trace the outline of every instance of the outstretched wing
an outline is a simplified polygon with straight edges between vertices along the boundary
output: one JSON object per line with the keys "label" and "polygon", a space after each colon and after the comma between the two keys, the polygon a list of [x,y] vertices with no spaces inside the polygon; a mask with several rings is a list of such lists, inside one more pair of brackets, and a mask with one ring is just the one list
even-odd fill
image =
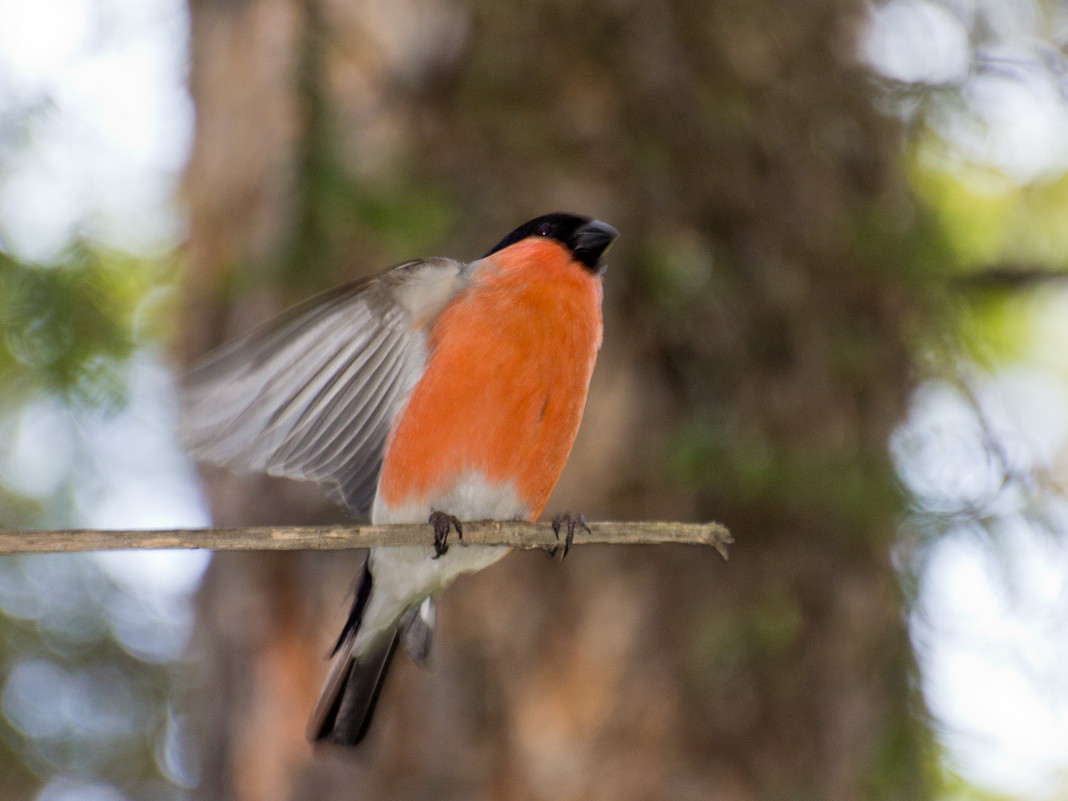
{"label": "outstretched wing", "polygon": [[367,511],[373,499],[386,439],[395,412],[424,367],[426,325],[462,287],[462,264],[439,259],[406,263],[376,277],[344,285],[307,300],[266,325],[204,357],[187,375],[180,437],[194,456],[241,472],[264,471],[269,474],[318,482],[332,499],[355,512]]}

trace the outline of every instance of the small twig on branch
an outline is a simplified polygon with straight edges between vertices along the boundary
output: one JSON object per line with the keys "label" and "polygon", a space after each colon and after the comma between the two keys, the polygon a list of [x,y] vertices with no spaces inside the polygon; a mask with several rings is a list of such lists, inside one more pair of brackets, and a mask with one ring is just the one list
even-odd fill
{"label": "small twig on branch", "polygon": [[[333,550],[376,546],[429,545],[432,541],[429,525],[376,526],[208,528],[202,529],[139,531],[98,530],[0,530],[0,554],[78,552],[129,549],[296,550]],[[717,523],[635,522],[603,522],[591,524],[592,533],[577,532],[574,544],[700,544],[713,546],[726,560],[727,547],[733,540],[726,528]],[[550,546],[557,542],[549,524],[520,521],[482,521],[463,523],[463,544],[504,545],[527,549]]]}

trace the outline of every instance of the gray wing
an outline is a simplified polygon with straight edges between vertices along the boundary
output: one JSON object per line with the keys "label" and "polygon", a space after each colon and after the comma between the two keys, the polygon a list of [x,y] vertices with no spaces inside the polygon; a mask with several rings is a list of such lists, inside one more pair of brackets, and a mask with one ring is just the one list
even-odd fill
{"label": "gray wing", "polygon": [[425,358],[425,325],[462,287],[462,264],[445,260],[409,262],[374,278],[347,284],[307,300],[266,325],[204,357],[187,375],[180,437],[193,456],[242,472],[263,471],[269,474],[318,482],[332,499],[355,512],[365,512],[373,500],[388,430],[401,400],[422,371]]}

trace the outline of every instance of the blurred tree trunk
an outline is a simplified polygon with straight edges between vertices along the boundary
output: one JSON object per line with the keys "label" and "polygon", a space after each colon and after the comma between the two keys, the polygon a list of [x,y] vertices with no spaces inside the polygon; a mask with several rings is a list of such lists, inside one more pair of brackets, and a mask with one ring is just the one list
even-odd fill
{"label": "blurred tree trunk", "polygon": [[[617,3],[594,9],[556,0],[511,6],[485,0],[346,3],[341,0],[191,0],[196,142],[187,174],[191,273],[190,351],[196,353],[264,317],[281,302],[413,255],[476,256],[518,222],[547,210],[568,209],[607,219],[623,232],[608,275],[606,344],[576,451],[550,507],[622,518],[705,518],[726,521],[738,540],[729,565],[705,549],[578,548],[562,567],[536,554],[518,554],[446,593],[432,668],[420,671],[399,658],[368,741],[355,755],[312,751],[301,736],[355,561],[345,556],[230,555],[215,559],[201,594],[198,645],[204,664],[201,797],[242,800],[333,798],[774,799],[922,799],[922,730],[915,717],[911,655],[889,550],[902,506],[885,447],[911,388],[906,333],[921,330],[927,313],[918,286],[935,246],[901,185],[895,126],[874,110],[870,87],[852,55],[861,2]],[[211,475],[219,523],[314,521],[335,513],[300,486]]]}

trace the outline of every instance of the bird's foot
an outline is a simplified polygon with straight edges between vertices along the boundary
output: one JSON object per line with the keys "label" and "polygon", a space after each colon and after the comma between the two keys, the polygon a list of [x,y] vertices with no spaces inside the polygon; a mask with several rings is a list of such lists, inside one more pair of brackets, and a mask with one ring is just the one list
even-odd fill
{"label": "bird's foot", "polygon": [[[555,536],[558,541],[560,529],[566,524],[566,530],[563,553],[561,559],[566,558],[574,539],[575,527],[579,526],[588,533],[592,533],[583,514],[566,512],[557,515],[552,522],[552,528]],[[548,551],[550,558],[558,552],[559,545],[552,545]]]}
{"label": "bird's foot", "polygon": [[455,528],[458,539],[462,542],[463,536],[461,522],[457,517],[436,510],[430,515],[429,522],[433,527],[434,535],[434,545],[435,555],[431,558],[436,559],[446,553],[448,549],[447,539],[451,528]]}

